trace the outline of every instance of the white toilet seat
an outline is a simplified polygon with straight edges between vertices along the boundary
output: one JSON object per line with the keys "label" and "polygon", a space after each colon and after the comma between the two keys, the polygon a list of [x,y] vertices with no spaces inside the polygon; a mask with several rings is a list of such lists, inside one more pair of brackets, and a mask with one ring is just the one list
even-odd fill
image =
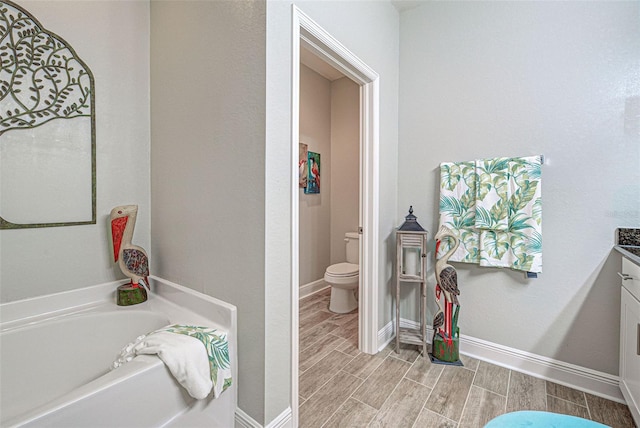
{"label": "white toilet seat", "polygon": [[359,265],[348,263],[339,263],[329,266],[326,270],[324,278],[327,283],[340,288],[356,288],[359,280]]}
{"label": "white toilet seat", "polygon": [[329,310],[336,313],[347,313],[352,311],[357,308],[357,301],[355,297],[355,291],[358,287],[359,281],[359,265],[345,262],[332,265],[327,268],[325,272],[324,279],[332,288],[330,305]]}
{"label": "white toilet seat", "polygon": [[359,265],[345,262],[337,263],[338,264],[330,265],[326,270],[325,275],[328,274],[333,277],[337,277],[352,276],[359,274]]}
{"label": "white toilet seat", "polygon": [[338,277],[334,277],[330,275],[325,274],[324,280],[331,285],[340,288],[353,288],[353,289],[357,288],[358,283],[359,279],[359,275],[358,274],[351,276]]}

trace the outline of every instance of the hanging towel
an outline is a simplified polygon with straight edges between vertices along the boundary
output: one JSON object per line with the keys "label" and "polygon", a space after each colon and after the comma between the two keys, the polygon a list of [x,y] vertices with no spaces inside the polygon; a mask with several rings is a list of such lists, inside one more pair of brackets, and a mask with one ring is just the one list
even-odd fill
{"label": "hanging towel", "polygon": [[[440,226],[444,225],[459,234],[460,244],[457,250],[448,260],[473,263],[479,263],[478,238],[478,233],[475,229],[476,215],[476,186],[477,176],[474,162],[445,162],[440,165],[441,174],[440,197]],[[438,255],[446,254],[450,247],[450,243],[446,240],[440,246]]]}
{"label": "hanging towel", "polygon": [[203,327],[180,325],[173,325],[139,337],[132,343],[124,347],[116,361],[112,364],[112,370],[133,359],[136,355],[149,354],[156,354],[163,361],[177,381],[186,389],[190,396],[197,399],[205,399],[213,391],[216,398],[232,383],[231,369],[228,348],[227,333],[215,329]]}
{"label": "hanging towel", "polygon": [[476,160],[475,165],[477,181],[476,188],[476,205],[475,228],[483,230],[504,231],[508,231],[509,227],[508,216],[508,208],[510,192],[509,179],[509,166],[510,158],[496,158],[494,159]]}
{"label": "hanging towel", "polygon": [[481,266],[510,267],[510,257],[504,257],[508,249],[509,233],[508,209],[510,192],[509,179],[509,166],[510,158],[501,157],[492,159],[476,160],[475,164],[477,181],[476,188],[476,216],[475,227],[479,233],[478,239],[480,256],[479,261]]}
{"label": "hanging towel", "polygon": [[509,256],[510,266],[514,269],[531,272],[542,273],[542,192],[541,171],[542,161],[541,156],[512,158],[509,165],[510,175],[509,226],[509,241],[510,247]]}
{"label": "hanging towel", "polygon": [[[541,156],[517,158],[499,158],[480,160],[473,162],[441,163],[440,225],[448,226],[460,236],[461,244],[456,253],[448,260],[473,263],[489,267],[506,267],[518,270],[538,273],[542,272],[542,245]],[[447,242],[443,242],[436,258],[447,252],[449,247]]]}

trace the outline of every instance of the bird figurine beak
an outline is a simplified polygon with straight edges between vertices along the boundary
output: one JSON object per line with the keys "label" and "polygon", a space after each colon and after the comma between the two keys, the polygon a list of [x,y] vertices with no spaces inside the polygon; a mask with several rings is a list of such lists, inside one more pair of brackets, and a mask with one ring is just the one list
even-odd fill
{"label": "bird figurine beak", "polygon": [[126,227],[128,221],[128,217],[120,217],[112,219],[111,223],[113,246],[114,256],[114,260],[116,263],[119,259],[119,254],[121,246],[123,234]]}

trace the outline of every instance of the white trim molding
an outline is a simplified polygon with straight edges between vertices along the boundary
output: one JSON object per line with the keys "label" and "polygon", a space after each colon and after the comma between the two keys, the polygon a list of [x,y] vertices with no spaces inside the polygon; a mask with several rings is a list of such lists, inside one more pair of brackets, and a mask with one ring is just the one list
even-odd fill
{"label": "white trim molding", "polygon": [[[359,346],[361,351],[371,354],[377,353],[378,295],[379,229],[378,223],[379,207],[379,78],[378,74],[293,4],[293,26],[294,50],[293,54],[294,98],[299,99],[299,47],[303,46],[324,61],[336,68],[360,86],[360,161],[361,165],[360,188],[360,224],[362,228],[360,249],[359,326]],[[297,157],[299,104],[295,103],[292,114],[296,135],[292,136],[294,143],[292,151]],[[300,199],[294,199],[294,205],[296,220],[294,227],[298,227],[299,222],[297,210]]]}
{"label": "white trim molding", "polygon": [[579,390],[617,402],[626,403],[619,388],[619,377],[532,353],[497,344],[469,336],[461,335],[460,340],[460,352],[466,355],[543,379]]}
{"label": "white trim molding", "polygon": [[[299,361],[299,285],[299,204],[299,189],[295,184],[298,179],[295,167],[290,172],[291,186],[291,277],[290,281],[292,290],[291,297],[291,388],[290,404],[292,409],[292,426],[298,426],[299,391],[298,379]],[[292,47],[291,54],[292,79],[291,94],[291,144],[291,165],[297,165],[299,153],[299,113],[300,77],[300,18],[296,7],[292,5],[292,38],[291,43]]]}
{"label": "white trim molding", "polygon": [[377,353],[378,335],[378,323],[379,203],[379,75],[315,22],[295,5],[292,5],[292,42],[291,61],[292,73],[291,102],[291,201],[291,253],[292,267],[291,271],[292,301],[291,394],[292,422],[293,426],[298,426],[298,373],[299,273],[299,198],[297,162],[299,138],[300,46],[305,47],[321,59],[336,68],[360,86],[360,160],[361,164],[360,183],[360,211],[359,218],[361,230],[360,244],[359,319],[359,347],[361,351],[371,354]]}
{"label": "white trim molding", "polygon": [[[619,377],[539,355],[505,346],[469,336],[460,335],[460,352],[465,355],[503,367],[566,386],[620,403],[626,403],[619,388]],[[395,335],[395,322],[391,321],[380,330],[378,336],[379,350],[384,349],[393,339]],[[416,328],[420,326],[418,322],[401,318],[400,323],[402,328]],[[433,333],[432,326],[427,326],[427,340],[430,344]]]}
{"label": "white trim molding", "polygon": [[317,280],[304,285],[300,286],[299,291],[299,299],[309,296],[325,289],[330,286],[322,279]]}
{"label": "white trim molding", "polygon": [[293,428],[292,421],[292,412],[290,407],[289,407],[264,427],[250,416],[239,408],[236,409],[235,418],[235,426],[238,428]]}
{"label": "white trim molding", "polygon": [[262,428],[262,425],[260,424],[251,417],[241,409],[237,407],[235,414],[235,426],[239,428]]}
{"label": "white trim molding", "polygon": [[278,416],[268,424],[267,423],[266,428],[293,428],[292,421],[292,411],[290,407],[288,407]]}

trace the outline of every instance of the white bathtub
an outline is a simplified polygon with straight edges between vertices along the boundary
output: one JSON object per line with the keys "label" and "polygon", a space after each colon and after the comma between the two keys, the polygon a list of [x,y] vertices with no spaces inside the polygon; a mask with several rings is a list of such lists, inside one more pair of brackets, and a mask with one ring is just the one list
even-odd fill
{"label": "white bathtub", "polygon": [[[236,310],[234,306],[161,279],[152,277],[152,292],[147,302],[131,307],[119,307],[115,305],[114,291],[118,283],[113,283],[0,305],[0,426],[75,427],[117,427],[206,426],[233,427],[237,401],[237,367]],[[121,349],[140,335],[174,323],[213,326],[229,332],[229,346],[234,382],[218,399],[193,400],[173,378],[162,362],[156,356],[141,356],[111,372],[109,368]]]}

